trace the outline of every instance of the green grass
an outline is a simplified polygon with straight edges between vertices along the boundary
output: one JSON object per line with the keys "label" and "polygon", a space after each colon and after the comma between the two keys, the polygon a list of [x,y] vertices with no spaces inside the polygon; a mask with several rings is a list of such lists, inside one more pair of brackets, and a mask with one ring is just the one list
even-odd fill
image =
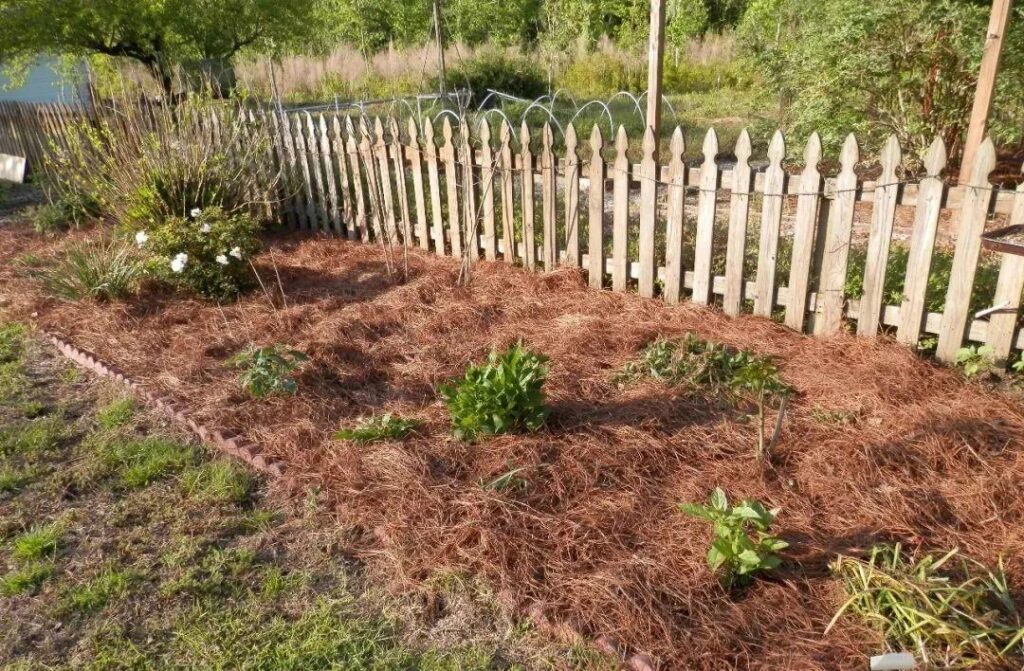
{"label": "green grass", "polygon": [[58,521],[44,525],[36,526],[15,538],[12,545],[11,556],[16,560],[23,563],[35,562],[45,558],[54,558],[61,544],[65,529],[64,523]]}
{"label": "green grass", "polygon": [[17,568],[0,578],[0,596],[9,597],[29,593],[33,593],[48,579],[53,575],[55,570],[52,562],[33,562]]}
{"label": "green grass", "polygon": [[161,437],[129,438],[114,436],[100,441],[99,459],[107,469],[116,472],[122,485],[127,488],[135,488],[144,487],[156,481],[177,473],[196,463],[199,455],[194,447]]}
{"label": "green grass", "polygon": [[56,449],[67,435],[67,428],[62,418],[54,416],[34,420],[21,425],[0,428],[0,454],[11,455],[33,456]]}
{"label": "green grass", "polygon": [[123,598],[128,595],[132,585],[141,579],[141,575],[137,572],[108,566],[99,574],[91,580],[67,590],[63,598],[63,606],[64,610],[86,613],[99,611],[112,601]]}
{"label": "green grass", "polygon": [[228,459],[218,459],[187,470],[182,476],[182,487],[189,496],[200,501],[210,503],[232,503],[241,504],[248,500],[256,483],[255,479],[249,471],[240,465]]}
{"label": "green grass", "polygon": [[0,363],[8,363],[21,361],[24,354],[27,333],[27,329],[23,324],[17,323],[5,323],[0,325]]}
{"label": "green grass", "polygon": [[35,471],[31,469],[19,469],[6,465],[0,464],[0,493],[9,493],[18,492],[33,481],[36,476]]}
{"label": "green grass", "polygon": [[131,397],[122,397],[111,402],[98,410],[96,416],[97,423],[101,428],[109,430],[121,427],[129,424],[135,416],[136,408],[135,400]]}

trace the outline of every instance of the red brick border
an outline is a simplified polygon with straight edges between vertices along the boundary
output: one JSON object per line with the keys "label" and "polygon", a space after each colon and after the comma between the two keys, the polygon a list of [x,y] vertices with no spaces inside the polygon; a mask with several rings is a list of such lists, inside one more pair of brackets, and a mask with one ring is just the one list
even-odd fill
{"label": "red brick border", "polygon": [[[273,478],[291,484],[295,481],[287,475],[283,462],[263,455],[258,445],[238,434],[210,428],[198,422],[179,404],[144,387],[115,366],[104,362],[87,351],[81,349],[51,333],[41,331],[49,342],[65,357],[80,366],[102,377],[109,377],[121,382],[150,406],[162,410],[174,421],[194,434],[204,443],[244,462],[256,470]],[[542,604],[536,603],[523,611],[537,629],[550,636],[570,643],[590,639],[591,644],[600,651],[623,660],[625,667],[633,671],[656,671],[658,664],[647,654],[631,654],[613,638],[603,634],[593,638],[587,636],[569,622],[551,620],[545,612]]]}

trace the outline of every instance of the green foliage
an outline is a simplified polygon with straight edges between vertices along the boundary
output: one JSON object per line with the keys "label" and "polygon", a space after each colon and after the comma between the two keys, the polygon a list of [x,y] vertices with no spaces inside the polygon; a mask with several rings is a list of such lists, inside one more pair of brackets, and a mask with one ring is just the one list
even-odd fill
{"label": "green foliage", "polygon": [[22,563],[36,562],[45,558],[52,559],[56,554],[61,543],[65,530],[65,525],[61,522],[54,522],[46,525],[36,526],[16,537],[13,543],[11,554],[12,558]]}
{"label": "green foliage", "polygon": [[24,354],[27,333],[27,329],[24,324],[13,322],[0,323],[0,364],[4,364],[20,362]]}
{"label": "green foliage", "polygon": [[197,453],[193,447],[159,437],[149,437],[138,439],[112,436],[99,441],[99,460],[105,468],[116,473],[122,486],[131,489],[144,487],[160,479],[181,471],[197,461]]}
{"label": "green foliage", "polygon": [[520,341],[503,352],[491,351],[487,363],[470,367],[458,382],[442,386],[440,391],[448,406],[456,436],[461,439],[470,440],[482,435],[490,435],[521,431],[537,431],[544,423],[548,413],[542,388],[548,372],[548,358],[525,349]]}
{"label": "green foliage", "polygon": [[12,493],[20,491],[35,479],[35,473],[32,469],[21,470],[0,464],[0,493]]}
{"label": "green foliage", "polygon": [[78,227],[100,214],[99,204],[86,193],[68,191],[59,195],[50,202],[35,208],[31,215],[34,230],[39,233],[58,233],[74,227]]}
{"label": "green foliage", "polygon": [[141,575],[133,571],[107,566],[94,578],[68,590],[63,597],[62,609],[87,614],[101,610],[109,603],[127,596],[133,583],[141,580]]}
{"label": "green foliage", "polygon": [[405,437],[415,430],[419,425],[418,420],[406,419],[395,416],[389,413],[378,416],[376,415],[358,420],[354,428],[341,429],[335,434],[335,438],[342,440],[347,440],[362,444],[383,440],[399,440]]}
{"label": "green foliage", "polygon": [[729,588],[746,584],[755,573],[769,571],[779,566],[781,559],[777,553],[789,544],[769,534],[770,529],[780,509],[768,510],[757,500],[745,500],[735,506],[730,506],[725,492],[717,487],[711,494],[709,504],[679,504],[680,510],[687,514],[709,522],[713,525],[714,538],[707,554],[707,561],[713,572],[721,572],[722,584]]}
{"label": "green foliage", "polygon": [[5,455],[13,454],[26,456],[37,455],[50,451],[58,447],[67,434],[67,429],[60,417],[48,417],[34,420],[21,425],[12,425],[0,427],[0,454]]}
{"label": "green foliage", "polygon": [[259,399],[275,394],[291,395],[297,391],[297,383],[292,376],[308,358],[305,354],[297,350],[286,349],[283,345],[274,345],[258,348],[252,345],[228,360],[227,365],[233,366],[242,370],[240,381],[241,387],[253,397]]}
{"label": "green foliage", "polygon": [[185,492],[194,499],[209,503],[228,503],[241,504],[248,500],[256,484],[255,479],[246,468],[227,459],[219,459],[188,470],[182,475],[182,485]]}
{"label": "green foliage", "polygon": [[1016,361],[1012,363],[1010,367],[1013,372],[1020,373],[1024,373],[1024,355],[1021,355]]}
{"label": "green foliage", "polygon": [[202,209],[195,207],[188,215],[157,218],[152,226],[136,234],[136,239],[149,256],[154,273],[181,290],[212,300],[227,301],[235,299],[244,291],[255,284],[255,276],[250,259],[260,250],[259,225],[245,213],[228,214],[218,206]]}
{"label": "green foliage", "polygon": [[547,78],[535,60],[523,55],[495,49],[485,49],[470,59],[460,62],[448,71],[447,82],[449,86],[472,90],[475,101],[481,101],[488,95],[487,90],[492,89],[531,100],[547,92]]}
{"label": "green foliage", "polygon": [[32,562],[12,570],[0,579],[0,596],[7,597],[36,592],[43,583],[54,574],[54,567],[52,562]]}
{"label": "green foliage", "polygon": [[985,345],[970,344],[959,349],[955,355],[955,364],[959,366],[966,377],[972,378],[991,369],[994,364],[994,350],[991,346]]}
{"label": "green foliage", "polygon": [[[938,134],[952,147],[967,126],[991,4],[968,0],[897,0],[865,3],[858,0],[752,0],[741,24],[741,43],[745,45],[770,89],[789,102],[786,124],[802,138],[818,130],[826,147],[838,148],[847,132],[855,131],[863,144],[878,146],[886,134],[895,132],[904,148],[920,154]],[[997,142],[1015,142],[1021,138],[1024,109],[1020,104],[1024,83],[1020,77],[1001,77],[997,85],[991,131]],[[1004,40],[1003,71],[1016,73],[1024,62],[1024,8],[1017,7]]]}
{"label": "green foliage", "polygon": [[107,430],[115,429],[129,424],[135,416],[136,408],[135,400],[131,397],[121,397],[111,402],[97,411],[96,420],[100,427]]}
{"label": "green foliage", "polygon": [[121,241],[87,242],[72,246],[56,264],[35,273],[42,283],[43,287],[50,295],[72,301],[84,300],[107,301],[125,298],[136,291],[140,280],[145,275],[145,267],[136,251],[128,243]]}
{"label": "green foliage", "polygon": [[975,561],[961,557],[959,568],[950,565],[959,552],[955,549],[939,557],[927,554],[917,559],[906,555],[899,544],[874,547],[866,560],[841,555],[829,566],[841,581],[849,597],[831,621],[829,630],[846,611],[857,615],[877,629],[894,648],[914,650],[929,668],[999,668],[1019,665],[1024,653],[1024,621],[1016,608],[1002,564],[993,570]]}

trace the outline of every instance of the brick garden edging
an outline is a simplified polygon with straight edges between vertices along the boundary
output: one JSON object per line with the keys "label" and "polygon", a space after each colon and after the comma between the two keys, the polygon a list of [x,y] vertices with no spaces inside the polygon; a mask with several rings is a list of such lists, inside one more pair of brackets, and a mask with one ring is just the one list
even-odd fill
{"label": "brick garden edging", "polygon": [[[172,420],[190,431],[205,444],[242,461],[257,471],[291,486],[296,481],[286,475],[284,463],[263,454],[257,444],[238,434],[210,428],[198,422],[179,404],[146,388],[130,378],[117,366],[106,363],[87,351],[79,348],[56,335],[40,329],[44,336],[64,357],[99,376],[112,378],[123,384],[150,406],[166,413]],[[655,671],[658,664],[647,654],[629,654],[626,648],[607,635],[589,637],[567,622],[555,622],[549,618],[540,604],[535,604],[522,611],[537,629],[554,638],[569,642],[590,640],[591,644],[600,651],[623,660],[625,667],[633,671]]]}

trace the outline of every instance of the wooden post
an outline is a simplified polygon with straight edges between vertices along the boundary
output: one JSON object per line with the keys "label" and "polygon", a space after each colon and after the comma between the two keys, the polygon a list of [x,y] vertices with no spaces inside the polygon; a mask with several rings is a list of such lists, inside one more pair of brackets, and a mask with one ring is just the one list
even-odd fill
{"label": "wooden post", "polygon": [[990,112],[1001,55],[1004,34],[1008,26],[1013,0],[993,0],[991,15],[986,37],[969,127],[964,147],[959,178],[960,185],[968,183],[977,151],[985,137],[988,116]]}
{"label": "wooden post", "polygon": [[446,94],[446,68],[441,23],[441,0],[434,0],[433,5],[433,20],[434,24],[438,63],[439,81],[439,92],[442,96]]}
{"label": "wooden post", "polygon": [[[653,131],[656,140],[660,129],[662,86],[662,75],[665,39],[665,22],[666,0],[651,0],[650,19],[650,29],[648,53],[648,75],[646,123]],[[658,153],[655,148],[655,158]]]}

